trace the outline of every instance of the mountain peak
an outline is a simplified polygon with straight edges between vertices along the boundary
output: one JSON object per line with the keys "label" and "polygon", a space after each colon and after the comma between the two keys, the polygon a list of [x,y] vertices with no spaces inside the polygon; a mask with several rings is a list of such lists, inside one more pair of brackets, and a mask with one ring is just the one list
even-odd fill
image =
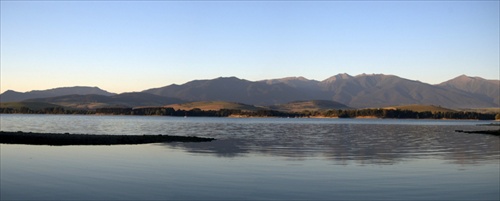
{"label": "mountain peak", "polygon": [[476,77],[468,76],[464,74],[463,74],[459,76],[451,79],[447,81],[441,83],[438,85],[449,85],[464,84],[472,82],[477,82],[477,81],[481,82],[482,81],[486,81],[486,80],[480,77]]}
{"label": "mountain peak", "polygon": [[236,82],[241,81],[247,81],[249,80],[241,79],[240,78],[233,76],[229,76],[231,77],[219,77],[212,80],[203,80],[206,81],[231,81],[235,82],[236,80]]}
{"label": "mountain peak", "polygon": [[296,77],[297,76],[293,77],[286,77],[278,80],[287,81],[297,80],[300,81],[309,81],[308,79],[302,76]]}
{"label": "mountain peak", "polygon": [[296,77],[298,76],[290,76],[292,77],[287,77],[276,79],[270,79],[262,80],[263,82],[274,81],[291,81],[295,80],[302,81],[308,81],[310,80],[302,76]]}
{"label": "mountain peak", "polygon": [[241,80],[241,79],[234,76],[225,77],[221,76],[221,77],[216,78],[216,80],[219,79],[223,79],[224,81],[224,79],[228,80],[229,79],[237,80]]}
{"label": "mountain peak", "polygon": [[463,74],[453,79],[460,80],[470,80],[477,79],[477,77],[474,77],[468,76],[464,74]]}
{"label": "mountain peak", "polygon": [[293,87],[300,88],[304,88],[315,87],[319,82],[315,80],[310,80],[304,77],[300,76],[301,77],[287,77],[279,79],[272,79],[259,81],[270,85],[282,83]]}
{"label": "mountain peak", "polygon": [[375,73],[369,74],[364,73],[360,74],[353,77],[396,77],[396,76],[388,74],[384,74],[378,73],[380,74]]}
{"label": "mountain peak", "polygon": [[13,90],[8,90],[6,91],[2,94],[15,93],[20,93],[22,92],[18,92]]}
{"label": "mountain peak", "polygon": [[67,87],[59,87],[53,88],[42,90],[34,90],[26,92],[27,93],[31,92],[46,91],[50,91],[67,90],[100,90],[105,91],[96,86],[69,86]]}
{"label": "mountain peak", "polygon": [[331,83],[337,80],[345,80],[353,78],[354,77],[346,73],[340,73],[336,75],[335,75],[324,80],[323,82],[327,83]]}
{"label": "mountain peak", "polygon": [[352,76],[346,73],[340,73],[342,74],[338,74],[335,76],[333,77],[337,77],[343,79],[347,79],[352,78]]}
{"label": "mountain peak", "polygon": [[492,102],[496,105],[500,105],[500,80],[487,80],[483,78],[479,77],[472,77],[465,75],[461,75],[457,77],[447,81],[441,83],[437,85],[446,89],[453,89],[472,94],[475,97],[482,97]]}

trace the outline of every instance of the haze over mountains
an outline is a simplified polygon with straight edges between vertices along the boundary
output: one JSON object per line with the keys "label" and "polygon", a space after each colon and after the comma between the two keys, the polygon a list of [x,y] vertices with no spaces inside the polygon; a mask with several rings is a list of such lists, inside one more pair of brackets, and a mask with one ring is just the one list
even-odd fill
{"label": "haze over mountains", "polygon": [[433,85],[392,75],[376,74],[364,74],[353,76],[346,74],[338,74],[322,81],[310,80],[303,77],[294,77],[257,81],[250,81],[233,77],[224,77],[208,80],[196,80],[180,85],[175,84],[157,88],[149,89],[139,92],[116,94],[94,87],[68,87],[22,93],[9,90],[0,95],[0,102],[31,101],[70,105],[83,107],[93,103],[92,107],[119,106],[133,107],[140,106],[159,106],[186,102],[205,101],[228,101],[260,106],[267,106],[287,103],[297,101],[320,100],[334,101],[331,105],[338,103],[344,107],[364,108],[373,107],[381,107],[414,104],[436,105],[449,108],[479,108],[500,107],[500,80],[488,80],[478,77],[471,77],[463,75],[439,84]]}

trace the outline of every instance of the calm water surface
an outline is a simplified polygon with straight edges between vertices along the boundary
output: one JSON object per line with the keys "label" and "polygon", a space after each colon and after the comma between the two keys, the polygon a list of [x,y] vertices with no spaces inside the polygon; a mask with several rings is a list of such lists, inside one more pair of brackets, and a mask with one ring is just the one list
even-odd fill
{"label": "calm water surface", "polygon": [[0,114],[0,130],[9,131],[104,134],[128,134],[132,135],[153,134],[188,135],[215,137],[217,141],[202,143],[161,143],[141,145],[94,146],[66,146],[0,145],[0,200],[217,200],[266,200],[270,199],[287,200],[371,200],[375,199],[448,200],[500,200],[500,138],[496,136],[456,133],[455,130],[484,130],[497,128],[476,125],[492,123],[488,121],[358,119],[337,119],[223,118],[187,118],[144,116],[89,116],[67,115],[14,115]]}

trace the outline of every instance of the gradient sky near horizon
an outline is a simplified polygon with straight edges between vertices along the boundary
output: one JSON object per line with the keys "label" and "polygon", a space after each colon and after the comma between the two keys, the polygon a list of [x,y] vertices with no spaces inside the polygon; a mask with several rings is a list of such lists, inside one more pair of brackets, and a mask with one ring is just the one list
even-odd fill
{"label": "gradient sky near horizon", "polygon": [[351,75],[378,73],[396,75],[404,78],[435,84],[448,80],[463,74],[491,79],[500,79],[500,30],[499,1],[259,1],[23,1],[0,1],[1,11],[1,46],[0,91],[13,90],[22,92],[69,86],[96,86],[115,93],[138,91],[174,84],[182,84],[191,80],[233,76],[253,81],[294,76],[300,76],[321,81],[339,73],[347,73]]}

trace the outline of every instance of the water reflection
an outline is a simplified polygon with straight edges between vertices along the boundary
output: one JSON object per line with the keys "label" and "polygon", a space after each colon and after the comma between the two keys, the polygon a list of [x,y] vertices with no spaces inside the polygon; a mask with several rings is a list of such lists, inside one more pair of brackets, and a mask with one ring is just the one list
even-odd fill
{"label": "water reflection", "polygon": [[194,154],[207,154],[219,157],[242,157],[252,154],[257,154],[271,156],[281,156],[296,160],[303,160],[309,157],[321,157],[339,164],[357,163],[362,164],[392,164],[407,160],[426,158],[442,159],[452,163],[461,164],[498,163],[500,155],[500,138],[496,136],[467,134],[453,132],[457,130],[477,130],[490,129],[476,125],[492,123],[488,121],[416,120],[372,119],[301,119],[255,118],[244,119],[230,118],[184,118],[145,116],[92,116],[70,115],[10,115],[2,114],[0,124],[2,130],[11,131],[71,133],[114,134],[161,134],[212,137],[218,140],[208,143],[183,143],[161,144],[170,148],[182,149]]}
{"label": "water reflection", "polygon": [[494,200],[499,198],[499,137],[488,135],[473,135],[453,132],[457,129],[475,130],[477,122],[447,121],[310,119],[236,119],[214,118],[181,118],[110,116],[0,115],[1,130],[109,134],[163,134],[214,137],[218,140],[207,143],[180,143],[104,146],[62,146],[0,145],[0,161],[0,200],[214,200],[247,200],[251,199],[274,200],[402,200]]}
{"label": "water reflection", "polygon": [[[500,157],[500,137],[488,135],[475,135],[453,132],[458,126],[432,125],[394,125],[352,124],[271,124],[239,125],[225,125],[209,124],[201,127],[211,131],[208,135],[219,139],[208,143],[185,143],[161,144],[171,148],[180,148],[192,153],[214,155],[220,157],[240,157],[252,153],[264,155],[286,157],[301,160],[311,157],[322,157],[332,161],[336,164],[347,164],[351,163],[366,164],[392,164],[407,160],[427,158],[443,159],[451,163],[467,165],[492,162],[497,163]],[[475,128],[470,126],[462,126],[469,129]]]}
{"label": "water reflection", "polygon": [[168,143],[159,144],[170,148],[183,149],[191,153],[203,154],[207,154],[214,155],[218,157],[242,157],[246,154],[250,153],[248,143],[242,140],[230,139],[224,139],[220,140],[216,140],[209,143],[202,142],[198,143],[184,143],[180,142]]}

